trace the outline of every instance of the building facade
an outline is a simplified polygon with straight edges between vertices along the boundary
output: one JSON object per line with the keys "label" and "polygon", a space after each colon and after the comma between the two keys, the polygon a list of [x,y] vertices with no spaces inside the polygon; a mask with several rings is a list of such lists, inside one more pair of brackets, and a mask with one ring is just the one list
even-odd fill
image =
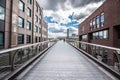
{"label": "building facade", "polygon": [[48,40],[48,23],[46,23],[43,19],[42,21],[42,41]]}
{"label": "building facade", "polygon": [[[83,41],[91,43],[103,45],[108,46],[120,48],[120,0],[107,0],[102,4],[104,5],[102,5],[93,13],[79,25],[79,31],[78,29],[79,39],[81,41]],[[103,50],[104,52],[108,52],[107,50],[96,47],[93,47],[94,50],[95,48],[95,53],[103,54]],[[109,58],[112,62],[116,61],[114,60],[115,58],[113,53],[112,53],[108,55],[107,54],[107,58]],[[82,46],[84,45],[80,45],[80,47]],[[90,53],[93,54],[93,53],[94,52]],[[99,51],[101,52],[96,52]],[[85,46],[84,47],[85,49]]]}
{"label": "building facade", "polygon": [[[42,41],[42,29],[43,11],[39,4],[38,4],[37,0],[0,0],[0,49],[8,48],[24,45],[28,44],[35,43]],[[46,32],[48,31],[47,29]]]}

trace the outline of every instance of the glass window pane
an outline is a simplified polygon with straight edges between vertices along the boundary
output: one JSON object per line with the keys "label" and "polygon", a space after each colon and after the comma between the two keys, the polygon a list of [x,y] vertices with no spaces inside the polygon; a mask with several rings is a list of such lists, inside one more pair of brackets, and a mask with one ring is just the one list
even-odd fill
{"label": "glass window pane", "polygon": [[28,20],[27,22],[26,27],[28,30],[31,30],[31,24]]}
{"label": "glass window pane", "polygon": [[38,37],[35,37],[35,41],[37,44],[38,40]]}
{"label": "glass window pane", "polygon": [[23,44],[24,42],[24,35],[22,34],[18,34],[18,44]]}
{"label": "glass window pane", "polygon": [[103,28],[104,22],[104,13],[101,13],[101,25]]}
{"label": "glass window pane", "polygon": [[30,5],[32,2],[32,0],[27,0]]}
{"label": "glass window pane", "polygon": [[40,39],[41,39],[39,36],[39,41],[40,43]]}
{"label": "glass window pane", "polygon": [[30,43],[31,41],[31,36],[29,35],[28,34],[26,40],[27,38],[27,43]]}
{"label": "glass window pane", "polygon": [[24,27],[24,19],[20,17],[18,19],[18,26],[20,27]]}
{"label": "glass window pane", "polygon": [[96,23],[97,21],[97,28],[99,28],[99,16],[97,16],[96,21],[97,19]]}
{"label": "glass window pane", "polygon": [[39,33],[41,33],[41,28],[39,28]]}
{"label": "glass window pane", "polygon": [[3,20],[4,20],[5,12],[4,8],[0,6],[0,19]]}
{"label": "glass window pane", "polygon": [[36,12],[38,12],[38,5],[36,1],[36,8],[35,6]]}
{"label": "glass window pane", "polygon": [[19,1],[19,9],[23,11],[24,11],[24,3],[20,0]]}
{"label": "glass window pane", "polygon": [[93,25],[94,27],[92,28],[96,29],[96,19],[94,17],[93,21]]}
{"label": "glass window pane", "polygon": [[4,43],[4,34],[0,32],[0,45],[3,45]]}
{"label": "glass window pane", "polygon": [[97,31],[95,36],[97,40],[99,37],[99,33]]}
{"label": "glass window pane", "polygon": [[105,30],[104,33],[104,37],[102,38],[107,39],[108,39],[108,30]]}
{"label": "glass window pane", "polygon": [[103,31],[100,31],[99,34],[99,38],[102,39],[103,39]]}
{"label": "glass window pane", "polygon": [[31,9],[29,8],[27,8],[27,14],[30,18],[31,16]]}

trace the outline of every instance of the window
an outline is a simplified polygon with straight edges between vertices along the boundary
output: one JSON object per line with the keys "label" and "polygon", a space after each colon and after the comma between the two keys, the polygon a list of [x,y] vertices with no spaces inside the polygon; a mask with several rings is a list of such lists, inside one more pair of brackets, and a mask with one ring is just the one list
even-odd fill
{"label": "window", "polygon": [[38,27],[36,25],[34,28],[35,33],[36,32],[38,32]]}
{"label": "window", "polygon": [[93,28],[93,23],[92,22],[94,21],[90,20],[90,30],[94,29]]}
{"label": "window", "polygon": [[38,16],[35,16],[36,21],[34,22],[38,22]]}
{"label": "window", "polygon": [[120,27],[116,30],[119,30],[117,31],[118,37],[119,40],[120,38]]}
{"label": "window", "polygon": [[96,39],[96,33],[93,33],[93,39]]}
{"label": "window", "polygon": [[108,30],[104,30],[103,37],[104,39],[108,39]]}
{"label": "window", "polygon": [[100,31],[98,32],[92,33],[92,39],[108,39],[108,30],[102,30],[104,31]]}
{"label": "window", "polygon": [[38,32],[38,27],[36,25],[36,32]]}
{"label": "window", "polygon": [[36,12],[38,12],[38,5],[36,1]]}
{"label": "window", "polygon": [[39,19],[38,18],[38,23],[41,24],[41,20]]}
{"label": "window", "polygon": [[98,29],[100,27],[99,23],[100,21],[99,20],[99,16],[96,17],[96,24]]}
{"label": "window", "polygon": [[41,33],[41,28],[39,28],[39,33]]}
{"label": "window", "polygon": [[81,27],[81,33],[84,33],[84,27],[85,26]]}
{"label": "window", "polygon": [[20,0],[19,1],[19,9],[23,11],[24,13],[25,4]]}
{"label": "window", "polygon": [[5,9],[4,8],[0,6],[0,20],[4,20],[5,13]]}
{"label": "window", "polygon": [[99,39],[99,33],[97,31],[95,37],[97,39]]}
{"label": "window", "polygon": [[41,17],[41,9],[39,9],[39,14]]}
{"label": "window", "polygon": [[2,32],[0,32],[0,45],[4,45],[4,33]]}
{"label": "window", "polygon": [[40,39],[41,39],[39,36],[39,41],[40,43]]}
{"label": "window", "polygon": [[96,19],[94,17],[93,22],[93,29],[96,29]]}
{"label": "window", "polygon": [[37,44],[38,40],[38,37],[35,37],[35,41]]}
{"label": "window", "polygon": [[26,1],[30,4],[32,4],[32,0],[28,0]]}
{"label": "window", "polygon": [[101,19],[100,23],[101,21],[101,27],[105,26],[104,25],[104,13],[101,13],[100,21]]}
{"label": "window", "polygon": [[23,28],[24,26],[24,19],[20,17],[18,19],[18,26]]}
{"label": "window", "polygon": [[30,43],[31,41],[31,36],[29,35],[27,35],[26,40],[27,43]]}
{"label": "window", "polygon": [[24,35],[22,34],[18,34],[18,44],[23,44],[24,42]]}
{"label": "window", "polygon": [[28,20],[27,22],[26,27],[28,30],[31,30],[31,24]]}
{"label": "window", "polygon": [[102,39],[103,39],[103,31],[100,31],[99,34],[99,38]]}
{"label": "window", "polygon": [[31,9],[29,8],[27,8],[27,14],[30,18],[31,16]]}
{"label": "window", "polygon": [[82,40],[87,40],[87,35],[82,35]]}

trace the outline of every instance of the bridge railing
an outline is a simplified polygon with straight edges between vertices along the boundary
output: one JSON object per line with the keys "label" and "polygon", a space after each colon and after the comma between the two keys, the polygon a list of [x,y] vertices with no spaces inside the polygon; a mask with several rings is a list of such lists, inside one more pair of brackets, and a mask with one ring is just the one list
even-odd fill
{"label": "bridge railing", "polygon": [[120,73],[120,49],[118,48],[117,48],[106,46],[96,44],[79,41],[73,40],[67,40],[69,43],[76,47],[89,54],[93,57],[95,58],[102,63],[106,65],[117,72]]}
{"label": "bridge railing", "polygon": [[49,40],[47,41],[40,42],[38,43],[30,44],[22,46],[12,48],[3,50],[0,51],[0,79],[9,74],[13,71],[17,69],[21,66],[26,62],[35,56],[39,54],[40,54],[40,52],[53,45],[56,41],[57,40]]}

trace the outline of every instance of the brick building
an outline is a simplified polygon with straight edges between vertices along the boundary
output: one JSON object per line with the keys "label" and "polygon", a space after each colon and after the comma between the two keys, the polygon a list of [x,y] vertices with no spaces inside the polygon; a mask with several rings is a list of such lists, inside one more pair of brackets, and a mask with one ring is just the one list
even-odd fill
{"label": "brick building", "polygon": [[[83,41],[91,43],[103,45],[108,46],[120,48],[120,0],[106,0],[101,6],[86,19],[79,25],[79,31],[78,29],[79,39],[81,41]],[[104,52],[109,53],[107,50],[97,47],[93,47],[95,50],[95,54],[96,53],[104,55]],[[116,61],[114,60],[116,56],[112,53],[108,55],[107,54],[107,58],[109,58],[112,62]],[[79,45],[84,47],[84,50],[86,46],[81,44],[82,45]],[[90,53],[93,54],[94,52]]]}
{"label": "brick building", "polygon": [[[0,48],[2,49],[6,48],[15,47],[21,45],[29,44],[39,42],[42,40],[42,31],[43,11],[39,4],[38,4],[37,0],[0,0]],[[48,31],[46,28],[46,32]]]}
{"label": "brick building", "polygon": [[42,40],[44,41],[48,39],[48,23],[46,23],[43,19],[42,22]]}

